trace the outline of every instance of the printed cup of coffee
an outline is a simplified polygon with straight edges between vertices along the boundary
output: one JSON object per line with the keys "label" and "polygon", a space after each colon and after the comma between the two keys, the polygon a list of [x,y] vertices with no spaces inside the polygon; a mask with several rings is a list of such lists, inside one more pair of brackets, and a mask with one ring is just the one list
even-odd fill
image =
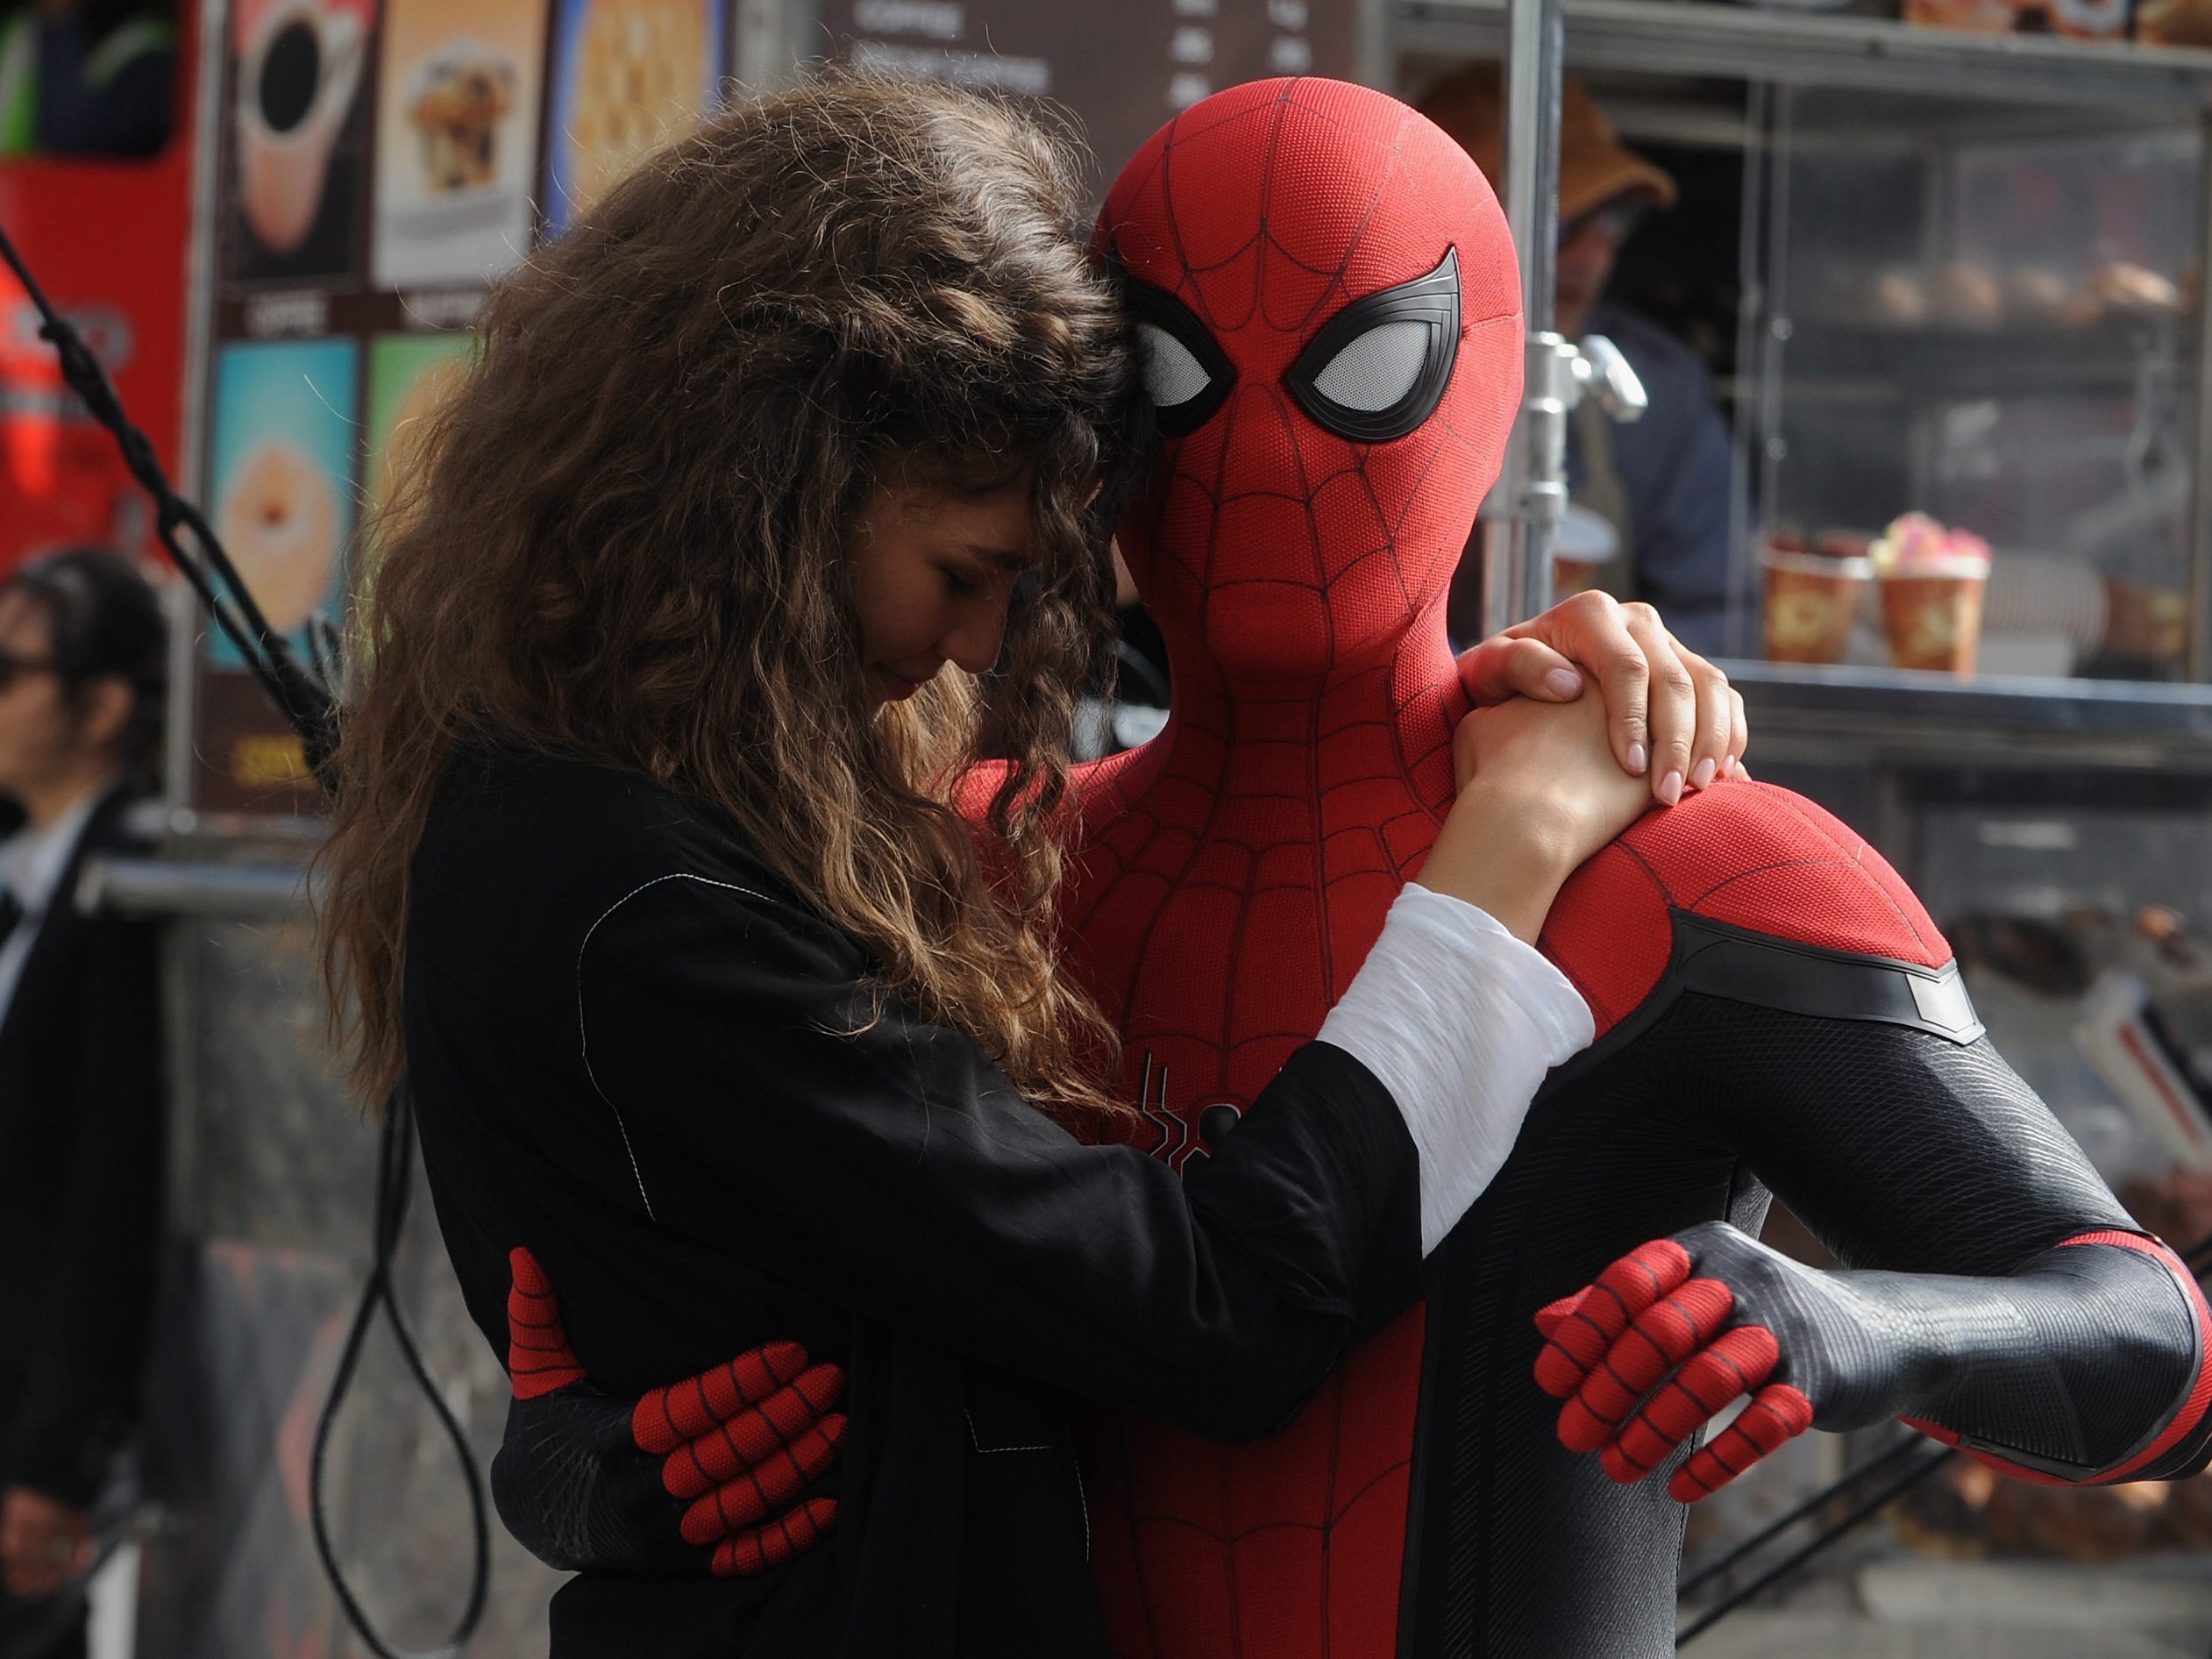
{"label": "printed cup of coffee", "polygon": [[1924,514],[1913,513],[1895,521],[1870,551],[1880,580],[1881,611],[1893,664],[1899,667],[1971,675],[1975,666],[1990,555],[1986,541],[1969,531],[1945,529]]}
{"label": "printed cup of coffee", "polygon": [[1867,582],[1874,576],[1874,564],[1865,552],[1866,538],[1829,533],[1810,545],[1797,537],[1777,533],[1767,538],[1761,550],[1765,589],[1763,637],[1766,659],[1781,663],[1834,664],[1842,660]]}
{"label": "printed cup of coffee", "polygon": [[290,254],[305,240],[320,207],[332,150],[359,86],[366,45],[363,23],[352,11],[329,9],[318,0],[277,0],[259,18],[241,56],[238,76],[237,122],[242,212],[255,239],[272,253]]}

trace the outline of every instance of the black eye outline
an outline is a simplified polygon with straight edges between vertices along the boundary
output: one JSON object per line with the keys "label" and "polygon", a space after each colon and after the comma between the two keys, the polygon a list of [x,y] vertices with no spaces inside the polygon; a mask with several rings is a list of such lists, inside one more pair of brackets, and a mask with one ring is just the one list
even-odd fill
{"label": "black eye outline", "polygon": [[[1325,429],[1357,442],[1379,444],[1406,436],[1425,423],[1438,407],[1455,365],[1462,325],[1462,294],[1456,250],[1448,247],[1437,267],[1428,274],[1348,303],[1317,334],[1283,376],[1284,383],[1302,409]],[[1319,390],[1318,381],[1339,354],[1356,339],[1380,326],[1410,322],[1425,324],[1428,336],[1421,368],[1406,393],[1388,408],[1378,410],[1355,409],[1334,402]]]}
{"label": "black eye outline", "polygon": [[1170,407],[1154,404],[1158,431],[1165,438],[1180,438],[1202,427],[1226,402],[1238,379],[1236,368],[1199,319],[1181,302],[1164,290],[1131,277],[1127,282],[1130,312],[1138,323],[1156,326],[1188,350],[1208,377],[1206,386],[1193,396]]}

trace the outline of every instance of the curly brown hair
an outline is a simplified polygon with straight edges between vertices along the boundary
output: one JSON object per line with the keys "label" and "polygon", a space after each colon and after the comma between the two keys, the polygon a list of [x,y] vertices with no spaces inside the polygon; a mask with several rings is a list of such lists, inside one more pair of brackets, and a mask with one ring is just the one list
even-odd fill
{"label": "curly brown hair", "polygon": [[[835,77],[735,107],[647,162],[491,295],[466,378],[426,426],[420,467],[395,493],[359,594],[323,923],[324,979],[362,1096],[380,1099],[402,1068],[401,999],[410,863],[446,762],[462,746],[508,743],[631,769],[722,812],[788,879],[874,952],[886,987],[974,1039],[1043,1107],[1099,1109],[1113,1043],[1094,1006],[1056,972],[1053,912],[1072,704],[1108,633],[1110,530],[1147,438],[1134,338],[1115,284],[1084,248],[1078,165],[1063,144],[1003,103],[936,84]],[[848,530],[887,481],[920,475],[956,492],[1026,488],[1042,557],[1018,594],[997,669],[982,685],[949,667],[908,702],[878,708],[866,688],[843,549]],[[954,800],[987,753],[1004,761],[987,811],[999,845],[987,876]]]}

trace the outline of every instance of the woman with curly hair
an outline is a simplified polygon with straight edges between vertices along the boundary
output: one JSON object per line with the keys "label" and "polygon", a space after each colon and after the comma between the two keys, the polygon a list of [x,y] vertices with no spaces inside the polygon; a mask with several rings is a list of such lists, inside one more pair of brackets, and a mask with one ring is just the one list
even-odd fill
{"label": "woman with curly hair", "polygon": [[[627,1395],[771,1339],[793,1339],[850,1376],[836,1543],[751,1579],[582,1574],[555,1598],[554,1653],[1102,1652],[1075,1469],[1055,1400],[1081,1393],[1226,1436],[1267,1433],[1312,1390],[1355,1338],[1416,1295],[1423,1211],[1463,1211],[1497,1169],[1543,1072],[1589,1038],[1581,999],[1529,946],[1563,877],[1649,803],[1609,748],[1599,701],[1511,706],[1461,728],[1462,793],[1424,872],[1320,1036],[1294,1053],[1244,1129],[1188,1180],[1113,1138],[1113,1033],[1056,961],[1070,712],[1107,637],[1112,524],[1141,476],[1148,438],[1134,334],[1113,278],[1084,252],[1070,158],[1008,108],[942,87],[833,79],[731,110],[624,182],[490,298],[475,361],[386,523],[359,626],[324,923],[333,1006],[345,1009],[365,1098],[408,1076],[443,1233],[478,1325],[504,1349],[510,1253],[527,1250],[560,1286],[569,1336],[596,1383]],[[1417,977],[1438,998],[1507,1010],[1394,1098],[1368,1059],[1439,1037],[1405,1028],[1394,988]]]}

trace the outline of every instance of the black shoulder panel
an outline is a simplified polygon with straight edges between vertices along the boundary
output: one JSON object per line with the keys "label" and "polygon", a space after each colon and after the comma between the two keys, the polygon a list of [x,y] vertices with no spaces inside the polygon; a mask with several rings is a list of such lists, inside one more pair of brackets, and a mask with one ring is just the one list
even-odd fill
{"label": "black shoulder panel", "polygon": [[1887,958],[1839,951],[1751,932],[1675,910],[1673,915],[1675,945],[1668,976],[1681,988],[1781,1011],[1815,1016],[1884,1022],[1921,1029],[1965,1046],[1984,1033],[1954,961],[1937,970]]}

